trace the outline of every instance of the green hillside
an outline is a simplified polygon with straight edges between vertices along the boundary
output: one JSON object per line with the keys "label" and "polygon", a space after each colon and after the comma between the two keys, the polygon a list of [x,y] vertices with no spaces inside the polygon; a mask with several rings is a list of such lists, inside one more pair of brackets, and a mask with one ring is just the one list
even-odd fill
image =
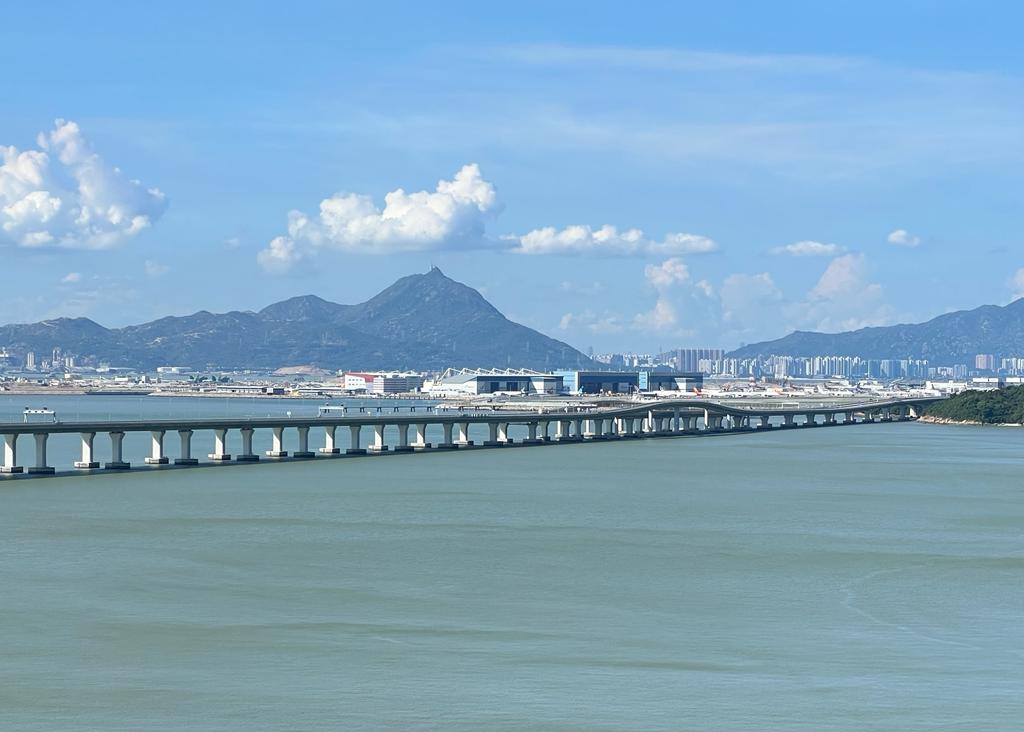
{"label": "green hillside", "polygon": [[967,391],[946,400],[936,403],[927,409],[927,416],[958,421],[980,422],[986,424],[1024,424],[1024,385],[991,391]]}

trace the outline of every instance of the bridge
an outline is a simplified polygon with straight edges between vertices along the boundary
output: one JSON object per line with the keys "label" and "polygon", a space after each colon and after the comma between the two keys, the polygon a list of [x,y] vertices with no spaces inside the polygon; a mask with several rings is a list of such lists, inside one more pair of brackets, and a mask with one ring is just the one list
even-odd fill
{"label": "bridge", "polygon": [[[3,454],[0,477],[53,476],[57,469],[48,463],[47,446],[51,434],[79,434],[82,454],[72,467],[82,474],[132,469],[122,449],[125,433],[150,433],[150,449],[142,464],[147,467],[194,466],[201,462],[192,452],[195,432],[212,432],[213,440],[207,463],[223,465],[289,458],[284,442],[286,430],[295,430],[298,448],[290,452],[291,460],[361,455],[593,442],[660,437],[711,435],[780,429],[822,427],[914,420],[935,397],[857,403],[823,403],[795,406],[766,403],[747,404],[695,399],[670,399],[597,408],[585,405],[554,411],[449,410],[421,407],[310,417],[240,417],[82,421],[42,423],[0,423]],[[30,437],[34,443],[34,463],[27,468],[19,463],[19,437]],[[255,430],[271,431],[271,449],[260,455],[252,450]],[[101,464],[94,449],[96,436],[105,434],[109,442],[109,459]],[[166,436],[176,431],[181,446],[173,462],[165,451]],[[228,434],[234,432],[240,436],[240,450],[233,456],[228,451]],[[322,437],[322,445],[314,450],[310,446],[311,431]],[[428,429],[440,427],[440,440],[428,442]],[[349,431],[344,451],[337,437],[338,429]],[[471,430],[481,433],[486,429],[485,439],[479,444],[470,437]],[[364,447],[363,436],[368,429],[372,437]],[[513,439],[511,427],[526,435]]]}

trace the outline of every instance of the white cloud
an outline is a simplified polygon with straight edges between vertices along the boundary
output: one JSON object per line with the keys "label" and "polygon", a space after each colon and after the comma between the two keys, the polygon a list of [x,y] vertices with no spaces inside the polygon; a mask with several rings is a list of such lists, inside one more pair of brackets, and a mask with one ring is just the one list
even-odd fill
{"label": "white cloud", "polygon": [[657,265],[647,265],[644,271],[646,279],[657,289],[666,289],[677,283],[686,282],[690,277],[688,268],[681,258],[673,257]]}
{"label": "white cloud", "polygon": [[667,296],[660,294],[654,306],[650,311],[636,315],[634,319],[634,326],[643,330],[663,331],[674,328],[677,324],[679,319],[675,306]]}
{"label": "white cloud", "polygon": [[1024,268],[1018,268],[1011,278],[1009,283],[1012,291],[1012,300],[1016,300],[1020,298],[1024,297]]}
{"label": "white cloud", "polygon": [[795,317],[803,326],[826,332],[853,330],[869,326],[885,325],[892,322],[894,315],[892,308],[884,302],[884,293],[880,284],[869,282],[867,262],[863,254],[850,254],[835,258],[828,266],[808,295],[807,300],[799,305]]}
{"label": "white cloud", "polygon": [[61,280],[61,284],[75,284],[81,282],[81,274],[77,272],[70,272],[64,276]]}
{"label": "white cloud", "polygon": [[605,314],[599,315],[590,309],[577,313],[566,313],[560,318],[559,326],[560,330],[570,330],[576,328],[582,328],[593,334],[610,334],[621,333],[624,329],[621,319],[614,315]]}
{"label": "white cloud", "polygon": [[831,243],[825,243],[809,240],[804,240],[787,245],[776,247],[771,250],[773,254],[779,255],[802,256],[834,256],[842,251],[842,247]]}
{"label": "white cloud", "polygon": [[620,231],[616,226],[605,225],[595,229],[587,225],[572,225],[559,230],[551,226],[533,230],[523,235],[511,235],[502,238],[512,244],[512,251],[524,254],[591,254],[603,256],[663,255],[705,253],[716,251],[718,246],[712,239],[699,235],[684,233],[669,233],[660,241],[648,238],[641,229],[634,228]]}
{"label": "white cloud", "polygon": [[889,234],[887,238],[888,243],[899,246],[909,247],[911,248],[916,247],[921,243],[921,239],[917,236],[910,234],[906,229],[896,229]]}
{"label": "white cloud", "polygon": [[167,265],[151,260],[146,260],[144,263],[144,270],[147,277],[153,278],[157,278],[165,274],[169,271],[169,267]]}
{"label": "white cloud", "polygon": [[0,148],[0,242],[28,248],[62,248],[105,249],[113,247],[151,226],[164,212],[167,202],[163,193],[124,176],[121,170],[106,163],[93,151],[75,122],[57,119],[53,130],[37,137],[39,149],[20,151],[12,146]]}
{"label": "white cloud", "polygon": [[482,178],[479,167],[474,163],[461,167],[452,180],[440,180],[434,191],[407,192],[400,188],[386,194],[384,209],[378,208],[370,196],[351,193],[341,193],[321,201],[318,215],[311,217],[299,211],[291,211],[288,216],[288,233],[273,240],[258,256],[259,263],[269,271],[283,271],[320,249],[332,249],[363,254],[388,254],[393,252],[478,247],[485,246],[485,222],[501,208],[492,184]]}
{"label": "white cloud", "polygon": [[777,319],[776,305],[782,301],[783,295],[768,272],[754,274],[734,273],[725,278],[719,290],[722,321],[730,330],[745,334],[756,333],[768,321]]}

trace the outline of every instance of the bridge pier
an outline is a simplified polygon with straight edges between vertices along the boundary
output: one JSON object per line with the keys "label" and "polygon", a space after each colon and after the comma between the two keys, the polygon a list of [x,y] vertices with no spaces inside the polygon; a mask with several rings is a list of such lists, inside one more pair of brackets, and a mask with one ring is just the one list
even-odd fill
{"label": "bridge pier", "polygon": [[217,428],[213,430],[214,434],[214,451],[207,456],[214,462],[226,462],[231,460],[231,455],[226,452],[226,439],[228,430],[225,428]]}
{"label": "bridge pier", "polygon": [[499,443],[504,446],[510,446],[514,444],[514,440],[509,435],[509,423],[504,422],[502,423],[498,423],[498,429],[497,438]]}
{"label": "bridge pier", "polygon": [[104,465],[104,469],[111,470],[125,470],[130,469],[130,463],[123,459],[123,444],[124,432],[120,431],[111,431],[109,435],[111,442],[111,460]]}
{"label": "bridge pier", "polygon": [[191,450],[191,442],[193,434],[193,430],[189,429],[178,430],[180,441],[180,456],[174,460],[175,465],[194,465],[198,464],[198,459],[192,457]]}
{"label": "bridge pier", "polygon": [[366,450],[361,447],[361,436],[362,424],[358,425],[350,425],[350,447],[346,450],[346,454],[351,455],[366,455]]}
{"label": "bridge pier", "polygon": [[308,442],[309,428],[308,426],[297,427],[298,439],[298,449],[293,453],[293,457],[299,459],[305,459],[314,458],[315,454],[309,450]]}
{"label": "bridge pier", "polygon": [[385,434],[384,434],[386,425],[382,424],[373,424],[373,442],[369,449],[369,453],[379,454],[387,452],[389,448],[385,440]]}
{"label": "bridge pier", "polygon": [[456,425],[456,438],[454,443],[457,447],[464,448],[470,447],[474,445],[473,441],[469,439],[469,422],[458,422]]}
{"label": "bridge pier", "polygon": [[318,450],[321,454],[336,455],[340,453],[340,449],[336,445],[336,426],[330,425],[325,426],[325,442],[324,446]]}
{"label": "bridge pier", "polygon": [[13,433],[3,435],[3,463],[0,467],[0,473],[11,474],[22,473],[24,467],[17,465],[17,438],[20,435]]}
{"label": "bridge pier", "polygon": [[[260,456],[254,453],[252,448],[253,436],[254,431],[252,427],[243,427],[239,430],[242,444],[240,453],[235,458],[237,462],[259,462]],[[270,455],[274,451],[270,451],[266,454]]]}
{"label": "bridge pier", "polygon": [[409,443],[408,434],[410,425],[407,423],[402,423],[397,426],[399,439],[398,445],[393,448],[393,451],[397,453],[404,452],[412,452],[413,448]]}
{"label": "bridge pier", "polygon": [[153,430],[151,433],[151,454],[143,460],[146,464],[163,465],[168,464],[169,460],[164,454],[164,443],[165,431],[161,430]]}
{"label": "bridge pier", "polygon": [[528,434],[527,438],[523,440],[523,444],[528,445],[538,444],[542,442],[542,440],[538,438],[538,432],[539,422],[529,422],[527,425]]}
{"label": "bridge pier", "polygon": [[784,414],[783,417],[784,422],[783,426],[787,428],[794,426],[794,418],[792,414]]}
{"label": "bridge pier", "polygon": [[283,447],[283,437],[284,427],[277,426],[271,428],[272,434],[272,444],[271,449],[265,452],[266,456],[274,458],[280,458],[287,457],[288,453]]}
{"label": "bridge pier", "polygon": [[416,423],[413,425],[414,433],[414,438],[412,446],[414,450],[419,451],[427,450],[431,447],[430,443],[426,442],[426,433],[427,425],[424,423]]}
{"label": "bridge pier", "polygon": [[484,441],[483,446],[488,447],[496,447],[500,445],[498,438],[498,424],[493,422],[487,423],[488,431],[488,438]]}
{"label": "bridge pier", "polygon": [[96,469],[100,467],[99,462],[94,460],[93,451],[95,432],[89,432],[85,433],[81,433],[81,460],[75,462],[73,466],[77,469]]}
{"label": "bridge pier", "polygon": [[456,447],[453,441],[453,430],[454,424],[445,422],[447,423],[442,423],[443,435],[443,441],[435,446],[435,449],[442,449],[446,450],[455,449]]}
{"label": "bridge pier", "polygon": [[33,435],[35,442],[35,465],[28,468],[27,472],[30,474],[51,474],[55,473],[55,469],[47,464],[47,442],[49,437],[49,433],[37,433]]}

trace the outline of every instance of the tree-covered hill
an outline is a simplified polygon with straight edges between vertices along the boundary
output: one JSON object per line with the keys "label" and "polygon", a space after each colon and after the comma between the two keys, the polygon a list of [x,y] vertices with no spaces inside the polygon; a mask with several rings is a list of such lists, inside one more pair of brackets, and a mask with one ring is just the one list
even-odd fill
{"label": "tree-covered hill", "polygon": [[967,422],[975,422],[987,424],[1024,424],[1024,385],[991,391],[967,391],[932,405],[926,411],[926,415],[933,418]]}

